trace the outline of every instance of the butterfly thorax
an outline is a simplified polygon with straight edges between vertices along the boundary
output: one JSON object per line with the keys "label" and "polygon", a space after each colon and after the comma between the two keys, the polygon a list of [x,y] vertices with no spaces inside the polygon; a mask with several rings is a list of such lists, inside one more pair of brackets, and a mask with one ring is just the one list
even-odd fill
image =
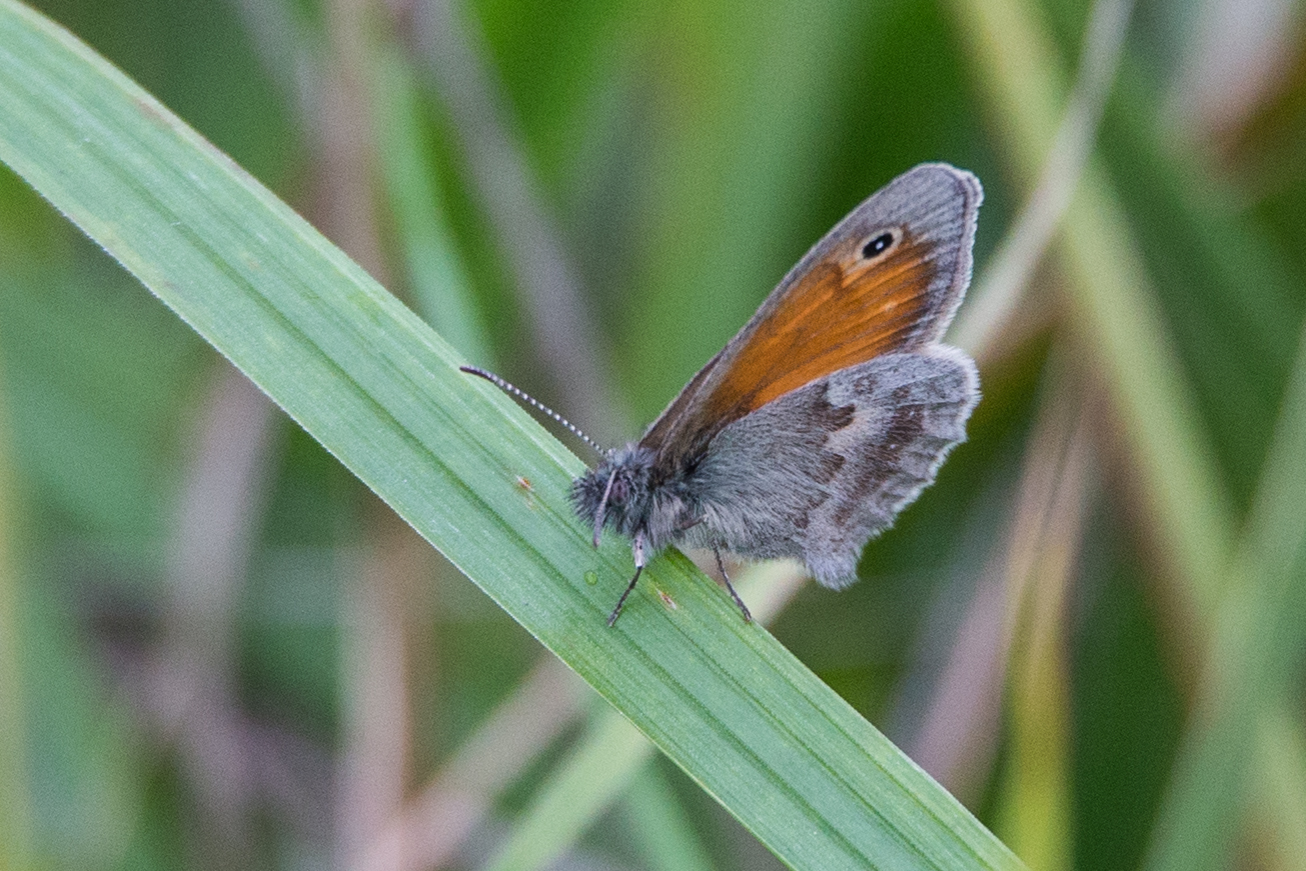
{"label": "butterfly thorax", "polygon": [[[688,506],[667,483],[656,480],[655,453],[637,442],[615,451],[595,468],[577,479],[572,486],[571,499],[578,516],[589,525],[609,528],[629,538],[640,534],[655,551],[675,539],[676,533],[684,527]],[[601,523],[596,523],[601,511]]]}

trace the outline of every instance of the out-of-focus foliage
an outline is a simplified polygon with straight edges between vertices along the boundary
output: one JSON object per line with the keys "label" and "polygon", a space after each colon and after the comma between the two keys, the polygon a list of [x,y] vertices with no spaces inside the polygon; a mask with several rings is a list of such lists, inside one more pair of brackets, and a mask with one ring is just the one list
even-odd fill
{"label": "out-of-focus foliage", "polygon": [[[938,481],[863,558],[861,583],[840,594],[808,586],[774,623],[774,632],[819,675],[951,789],[1035,868],[1301,867],[1306,816],[1306,719],[1301,706],[1302,559],[1300,465],[1306,245],[1306,21],[1294,3],[1168,0],[1136,9],[1084,183],[1018,307],[980,359],[985,398]],[[513,831],[548,830],[545,796],[609,723],[582,727],[583,698],[522,630],[389,514],[315,443],[261,402],[189,329],[10,174],[0,169],[0,860],[17,867],[480,867],[498,856]],[[675,3],[415,0],[411,3],[61,0],[34,4],[111,60],[286,200],[468,352],[610,441],[632,437],[738,327],[805,248],[870,191],[918,161],[945,160],[976,171],[987,189],[975,254],[979,277],[1032,189],[1074,79],[1091,5],[1081,2]],[[776,861],[671,765],[652,761],[598,819],[582,815],[559,867],[767,869]],[[416,821],[405,864],[387,861],[385,837],[400,820]],[[986,32],[983,9],[1019,24]]]}

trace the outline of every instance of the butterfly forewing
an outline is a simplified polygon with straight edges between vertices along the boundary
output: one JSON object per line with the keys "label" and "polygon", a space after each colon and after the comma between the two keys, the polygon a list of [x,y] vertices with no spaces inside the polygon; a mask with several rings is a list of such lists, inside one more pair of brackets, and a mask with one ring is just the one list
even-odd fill
{"label": "butterfly forewing", "polygon": [[660,468],[677,467],[702,452],[713,437],[730,423],[811,382],[890,352],[916,349],[938,339],[951,320],[970,276],[974,216],[981,196],[978,182],[969,174],[944,165],[923,165],[905,174],[860,205],[811,250],[764,303],[755,316],[652,425],[641,444],[656,451]]}
{"label": "butterfly forewing", "polygon": [[933,244],[912,240],[897,247],[879,267],[854,274],[838,265],[822,264],[807,274],[791,292],[784,295],[770,318],[763,322],[731,362],[733,378],[719,383],[708,402],[711,412],[738,417],[830,373],[856,365],[887,352],[911,348],[929,299],[921,289],[928,286]]}

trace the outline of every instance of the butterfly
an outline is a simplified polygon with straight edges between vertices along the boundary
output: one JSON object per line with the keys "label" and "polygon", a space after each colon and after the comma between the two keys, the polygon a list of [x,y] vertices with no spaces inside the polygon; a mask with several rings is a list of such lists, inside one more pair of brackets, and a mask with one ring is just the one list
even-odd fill
{"label": "butterfly", "polygon": [[[971,276],[973,238],[983,189],[974,174],[935,162],[911,168],[857,206],[799,261],[742,329],[694,377],[638,440],[605,455],[599,465],[574,481],[570,494],[577,515],[592,528],[595,548],[605,527],[631,538],[635,572],[608,619],[613,626],[649,559],[668,545],[711,548],[723,573],[722,550],[753,559],[797,557],[820,584],[839,590],[854,581],[861,550],[930,484],[950,449],[965,439],[965,424],[980,396],[975,364],[963,351],[939,342],[961,302]],[[750,613],[726,577],[726,585],[747,620]],[[467,368],[520,394],[495,375]]]}

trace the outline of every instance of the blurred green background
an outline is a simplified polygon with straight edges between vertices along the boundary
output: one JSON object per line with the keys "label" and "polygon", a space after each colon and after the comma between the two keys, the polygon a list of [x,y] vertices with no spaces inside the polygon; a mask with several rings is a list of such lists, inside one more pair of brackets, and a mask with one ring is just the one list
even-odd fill
{"label": "blurred green background", "polygon": [[[968,805],[1034,868],[1306,867],[1306,726],[1301,693],[1306,498],[1301,337],[1306,298],[1306,32],[1299,3],[1159,0],[1134,8],[1091,160],[1058,235],[992,327],[965,334],[980,363],[985,398],[938,481],[862,559],[862,582],[842,594],[806,586],[772,627],[782,642]],[[33,4],[101,52],[324,231],[477,363],[496,369],[608,444],[632,438],[746,319],[792,263],[843,214],[890,178],[920,161],[945,160],[978,173],[987,191],[976,244],[976,296],[1003,291],[988,268],[1040,177],[1077,74],[1093,6],[1078,0],[784,3],[302,0],[68,1]],[[548,665],[532,639],[424,544],[155,299],[5,169],[0,176],[0,868],[483,867],[581,730],[591,700]],[[675,769],[658,760],[553,868],[768,869],[779,863]],[[387,855],[385,835],[405,819],[441,842]]]}

